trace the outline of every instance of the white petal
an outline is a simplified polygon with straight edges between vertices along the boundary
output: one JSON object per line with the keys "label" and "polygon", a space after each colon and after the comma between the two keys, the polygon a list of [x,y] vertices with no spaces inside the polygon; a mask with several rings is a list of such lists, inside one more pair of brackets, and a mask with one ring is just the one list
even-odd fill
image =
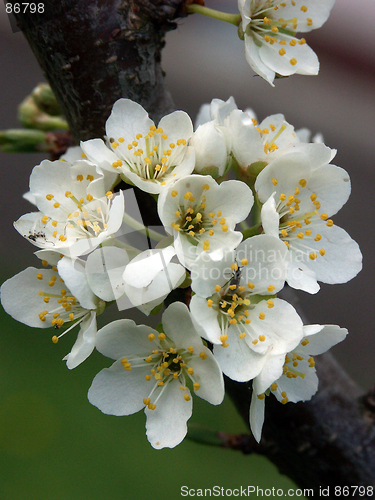
{"label": "white petal", "polygon": [[305,374],[304,378],[298,376],[295,378],[289,378],[285,375],[282,375],[277,381],[278,389],[274,393],[275,397],[280,401],[283,399],[282,392],[286,391],[286,396],[290,402],[306,401],[311,399],[311,398],[316,392],[318,388],[318,379],[315,368],[309,366],[307,360],[299,361],[298,370]]}
{"label": "white petal", "polygon": [[179,139],[185,139],[187,142],[193,134],[193,126],[190,118],[186,112],[180,111],[176,111],[165,116],[160,120],[159,124],[159,128],[162,128],[164,133],[168,136],[168,141],[172,143],[176,143]]}
{"label": "white petal", "polygon": [[249,115],[239,110],[233,110],[224,123],[231,137],[232,152],[236,160],[242,168],[246,168],[251,164],[264,158],[264,146],[261,137]]}
{"label": "white petal", "polygon": [[116,142],[119,138],[123,138],[126,145],[137,139],[136,135],[141,133],[144,136],[148,134],[150,127],[154,125],[153,121],[149,118],[146,110],[139,104],[128,99],[118,99],[114,105],[111,114],[106,123],[106,132],[109,139],[113,138]]}
{"label": "white petal", "polygon": [[82,142],[81,143],[81,147],[88,159],[97,165],[102,169],[112,172],[116,171],[115,170],[112,164],[118,161],[117,155],[106,146],[102,139],[94,139]]}
{"label": "white petal", "polygon": [[124,283],[122,275],[129,261],[129,258],[126,250],[115,247],[102,247],[89,254],[86,263],[86,275],[89,284],[95,295],[106,301],[116,300],[124,294]]}
{"label": "white petal", "polygon": [[273,82],[275,77],[275,72],[271,69],[264,63],[260,57],[259,53],[259,49],[254,40],[252,32],[250,35],[245,34],[245,53],[246,59],[253,71],[266,80],[272,86],[274,86]]}
{"label": "white petal", "polygon": [[221,329],[218,322],[218,313],[211,307],[207,307],[207,300],[198,296],[199,295],[194,295],[190,303],[190,307],[191,313],[194,318],[204,331],[204,337],[214,344],[221,344],[220,337],[221,333]]}
{"label": "white petal", "polygon": [[285,352],[280,355],[276,356],[268,356],[263,368],[259,374],[254,380],[253,385],[253,391],[258,395],[263,393],[270,387],[272,383],[279,379],[283,372],[283,366],[285,362]]}
{"label": "white petal", "polygon": [[67,361],[67,368],[72,369],[76,367],[89,357],[95,347],[96,334],[97,330],[96,317],[96,311],[91,311],[90,315],[82,321],[77,339],[70,353],[63,359]]}
{"label": "white petal", "polygon": [[228,141],[225,134],[227,133],[224,128],[215,126],[213,122],[209,122],[200,126],[191,138],[190,145],[194,147],[196,155],[196,162],[194,172],[199,173],[204,172],[204,169],[217,168],[217,177],[223,175],[227,164],[229,152],[227,146]]}
{"label": "white petal", "polygon": [[[289,45],[290,37],[278,33],[275,37],[278,40],[287,41],[286,45],[280,45],[277,43],[272,44],[264,42],[259,50],[259,56],[262,62],[269,68],[276,73],[285,76],[291,75],[295,73],[309,75],[316,75],[319,71],[319,60],[315,53],[306,43],[302,45],[298,43],[294,46]],[[280,55],[280,51],[282,51],[284,55]]]}
{"label": "white petal", "polygon": [[98,407],[103,413],[120,416],[136,413],[144,407],[143,399],[147,397],[152,387],[152,382],[146,380],[145,376],[150,373],[150,367],[146,366],[139,368],[134,368],[129,371],[125,370],[120,359],[109,368],[104,369],[96,375],[87,395],[90,403]]}
{"label": "white petal", "polygon": [[245,382],[250,380],[257,376],[263,368],[266,358],[264,355],[256,353],[248,347],[246,342],[238,337],[238,333],[229,334],[230,332],[228,334],[228,347],[224,347],[216,345],[215,344],[213,352],[224,374],[233,380],[241,382]]}
{"label": "white petal", "polygon": [[123,277],[126,283],[134,287],[141,288],[149,285],[158,273],[166,268],[175,254],[176,254],[175,250],[172,245],[162,249],[153,249],[142,252],[131,261],[125,270]]}
{"label": "white petal", "polygon": [[97,300],[88,283],[85,272],[85,267],[79,260],[72,260],[64,256],[58,263],[57,267],[60,275],[72,293],[78,300],[83,308],[88,309],[96,309],[97,305]]}
{"label": "white petal", "polygon": [[[362,268],[362,255],[357,243],[341,228],[337,226],[328,227],[323,223],[316,227],[316,231],[322,236],[321,240],[317,242],[313,239],[309,240],[309,245],[317,254],[317,258],[313,261],[306,263],[313,272],[315,272],[317,280],[322,282],[331,284],[344,283],[350,280],[356,276]],[[325,249],[325,254],[322,256],[318,254],[321,249]]]}
{"label": "white petal", "polygon": [[131,355],[135,355],[144,358],[148,357],[153,349],[156,349],[158,345],[156,340],[150,341],[147,335],[153,334],[157,337],[157,332],[151,328],[145,325],[141,325],[137,326],[132,320],[122,319],[124,320],[118,320],[108,324],[97,332],[97,343],[96,347],[99,352],[108,357],[113,359],[117,359]]}
{"label": "white petal", "polygon": [[[321,27],[328,18],[331,10],[336,0],[295,0],[294,4],[286,4],[282,11],[284,19],[290,19],[297,18],[297,28],[293,31],[300,32],[308,32],[314,29]],[[301,10],[301,6],[307,7],[307,10]],[[312,24],[308,22],[308,18],[312,20]]]}
{"label": "white petal", "polygon": [[188,367],[193,368],[194,372],[193,381],[200,383],[200,388],[194,393],[211,404],[218,405],[223,401],[224,395],[224,382],[221,370],[219,365],[209,349],[202,345],[199,352],[200,353],[204,352],[207,357],[203,359],[196,353],[198,355],[193,356],[188,363]]}
{"label": "white petal", "polygon": [[189,388],[185,391],[180,390],[180,381],[172,379],[165,388],[160,398],[156,404],[156,410],[145,409],[145,413],[147,417],[146,428],[147,438],[154,448],[159,449],[166,447],[172,448],[179,444],[184,438],[187,432],[187,420],[191,417],[192,411],[192,400],[186,401],[183,396],[186,394],[190,395]]}
{"label": "white petal", "polygon": [[187,348],[191,346],[197,351],[204,346],[203,345],[202,341],[195,329],[195,327],[192,321],[190,313],[186,305],[181,302],[173,302],[164,312],[162,318],[162,323],[165,334],[179,347]]}
{"label": "white petal", "polygon": [[249,417],[251,430],[255,439],[258,443],[260,442],[262,429],[264,421],[265,398],[259,399],[253,390],[250,408],[250,415]]}
{"label": "white petal", "polygon": [[279,238],[279,215],[276,209],[276,205],[274,196],[274,192],[263,205],[261,211],[261,217],[263,229],[265,233],[271,236]]}
{"label": "white petal", "polygon": [[[43,291],[46,293],[52,293],[48,283],[56,273],[50,269],[38,269],[30,267],[5,281],[1,287],[1,302],[5,311],[16,320],[32,327],[45,328],[51,327],[50,321],[41,321],[38,314],[46,309],[46,305],[43,296],[39,296],[38,292]],[[39,274],[43,276],[42,280],[36,279]]]}
{"label": "white petal", "polygon": [[[300,345],[297,350],[304,353],[308,353],[313,356],[321,354],[329,350],[333,346],[344,340],[348,333],[347,329],[334,325],[309,325],[304,327],[304,334],[308,336],[308,343],[306,346]],[[320,327],[319,332],[312,333],[311,327],[315,326]]]}

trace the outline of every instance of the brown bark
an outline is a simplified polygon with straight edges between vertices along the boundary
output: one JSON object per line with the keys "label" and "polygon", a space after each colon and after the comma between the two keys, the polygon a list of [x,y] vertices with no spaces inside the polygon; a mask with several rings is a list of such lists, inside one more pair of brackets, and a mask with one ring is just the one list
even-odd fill
{"label": "brown bark", "polygon": [[[121,97],[128,97],[142,104],[156,121],[174,108],[171,98],[165,87],[160,62],[165,32],[174,27],[173,20],[183,13],[183,0],[89,0],[73,1],[50,0],[48,17],[18,14],[17,19],[58,99],[76,140],[85,140],[103,135],[105,121],[115,100]],[[314,488],[315,496],[319,495],[319,487],[331,486],[330,497],[335,498],[333,486],[375,485],[375,444],[374,409],[370,397],[366,400],[360,390],[328,353],[316,361],[320,384],[318,394],[308,403],[280,405],[272,396],[267,399],[266,419],[261,445],[249,444],[247,450],[264,454],[278,466],[281,472],[288,475],[302,488]],[[227,380],[226,388],[247,424],[250,399],[250,390],[248,385]],[[351,498],[370,498],[350,493]]]}

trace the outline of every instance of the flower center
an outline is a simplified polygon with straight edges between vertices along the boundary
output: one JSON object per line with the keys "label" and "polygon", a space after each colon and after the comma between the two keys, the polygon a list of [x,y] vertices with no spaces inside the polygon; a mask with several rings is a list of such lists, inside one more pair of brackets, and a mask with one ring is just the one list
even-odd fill
{"label": "flower center", "polygon": [[153,125],[147,135],[137,134],[132,142],[126,145],[124,138],[120,138],[116,141],[111,138],[110,140],[112,148],[121,159],[111,164],[115,168],[121,168],[123,165],[122,161],[125,161],[131,171],[135,173],[140,177],[146,180],[160,181],[165,175],[171,173],[175,167],[181,162],[186,149],[187,141],[183,138],[179,139],[174,143],[168,141],[168,135],[164,133],[163,128],[157,128]]}
{"label": "flower center", "polygon": [[[279,235],[282,240],[290,250],[294,250],[302,253],[301,257],[306,256],[311,260],[315,260],[319,254],[322,258],[326,253],[326,249],[322,248],[317,252],[315,247],[310,244],[311,241],[318,242],[323,238],[316,230],[322,227],[323,220],[328,228],[333,226],[333,221],[329,219],[327,214],[318,212],[322,206],[314,192],[308,197],[308,192],[300,192],[308,187],[306,179],[300,179],[299,184],[295,189],[293,193],[289,195],[282,193],[279,197],[276,208],[280,218]],[[278,183],[275,177],[272,182],[275,187]],[[300,193],[302,194],[303,201],[297,197]]]}
{"label": "flower center", "polygon": [[[143,367],[148,365],[151,373],[146,375],[146,381],[154,381],[154,384],[147,397],[143,398],[143,403],[151,410],[155,410],[157,402],[160,398],[168,384],[173,380],[180,380],[180,389],[187,392],[186,381],[188,378],[192,381],[195,392],[201,387],[195,377],[193,368],[187,365],[193,356],[197,356],[192,345],[185,349],[176,349],[174,343],[162,332],[158,334],[159,343],[156,339],[156,335],[152,333],[148,335],[148,338],[154,348],[148,357],[142,358],[135,356],[121,359],[121,363],[126,371],[130,371],[134,368]],[[202,352],[198,356],[204,361],[207,357],[206,353]],[[185,402],[191,399],[188,393],[185,392],[184,396]]]}
{"label": "flower center", "polygon": [[[207,232],[208,237],[212,237],[220,227],[222,232],[227,232],[228,228],[225,217],[222,217],[221,211],[207,213],[206,197],[203,192],[210,190],[208,183],[202,186],[202,193],[197,201],[192,192],[188,191],[184,192],[183,201],[176,205],[177,210],[174,214],[177,219],[171,225],[175,230],[184,233],[192,245],[197,246],[203,233]],[[208,239],[203,241],[203,250],[208,251],[210,246],[210,241]],[[171,193],[172,197],[177,197],[178,192],[174,190]],[[215,227],[219,221],[219,226]]]}

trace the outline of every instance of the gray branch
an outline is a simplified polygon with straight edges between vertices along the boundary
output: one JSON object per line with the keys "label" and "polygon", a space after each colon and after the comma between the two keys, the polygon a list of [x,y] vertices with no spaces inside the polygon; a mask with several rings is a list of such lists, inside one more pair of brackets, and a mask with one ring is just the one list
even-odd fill
{"label": "gray branch", "polygon": [[[122,96],[138,102],[147,109],[154,121],[173,110],[173,102],[165,86],[160,62],[165,33],[175,27],[174,20],[184,14],[182,0],[48,0],[46,14],[17,14],[17,20],[56,95],[76,141],[103,136],[105,122],[115,101]],[[366,397],[329,354],[316,361],[320,384],[318,394],[308,403],[280,405],[272,396],[267,398],[266,419],[261,444],[252,443],[251,450],[265,455],[277,465],[280,471],[293,479],[302,488],[313,488],[317,497],[320,487],[330,486],[332,499],[334,486],[375,485],[375,412],[371,395]],[[227,380],[226,389],[247,424],[251,393],[248,384],[241,384]],[[370,498],[356,493],[355,498]]]}

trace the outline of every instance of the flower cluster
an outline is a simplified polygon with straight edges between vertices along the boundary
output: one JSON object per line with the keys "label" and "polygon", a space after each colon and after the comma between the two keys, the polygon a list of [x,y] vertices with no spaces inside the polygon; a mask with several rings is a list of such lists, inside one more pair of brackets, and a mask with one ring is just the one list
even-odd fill
{"label": "flower cluster", "polygon": [[[276,296],[285,285],[316,294],[320,283],[346,283],[360,271],[362,257],[357,244],[330,219],[348,199],[350,192],[349,175],[331,162],[336,152],[325,146],[319,136],[310,144],[307,131],[297,131],[278,113],[258,123],[252,110],[240,111],[231,97],[226,103],[217,99],[201,108],[195,132],[189,116],[180,110],[164,117],[156,127],[142,106],[125,98],[116,102],[106,125],[106,137],[85,141],[57,161],[44,161],[33,169],[27,198],[37,209],[14,222],[18,232],[39,250],[34,253],[41,262],[41,269],[30,267],[5,282],[0,289],[3,308],[14,318],[32,327],[54,328],[53,343],[79,325],[78,337],[65,359],[70,370],[84,361],[95,348],[116,362],[96,375],[88,394],[90,402],[106,414],[128,415],[145,409],[148,439],[154,448],[174,447],[184,439],[192,409],[192,392],[214,405],[220,404],[224,396],[223,374],[239,382],[253,382],[250,423],[255,438],[260,441],[264,415],[264,400],[271,392],[283,404],[311,399],[318,386],[314,357],[344,339],[348,331],[333,325],[304,325],[293,305]],[[167,296],[176,288],[184,288],[185,303],[170,298],[157,329],[122,318],[97,330],[96,317],[114,302],[122,310],[137,306],[146,315],[159,313]],[[157,198],[157,211],[165,234],[145,227],[140,217],[134,218],[135,199],[132,185]],[[264,15],[273,20],[268,1],[251,3],[261,17],[248,23],[258,38],[266,41]],[[140,248],[138,236],[145,234],[158,243],[152,248]],[[288,36],[284,27],[277,39],[280,45]],[[243,26],[247,37],[251,36],[248,27]],[[294,15],[289,5],[287,18]],[[248,2],[239,2],[246,11]],[[301,23],[300,30],[312,25]]]}

